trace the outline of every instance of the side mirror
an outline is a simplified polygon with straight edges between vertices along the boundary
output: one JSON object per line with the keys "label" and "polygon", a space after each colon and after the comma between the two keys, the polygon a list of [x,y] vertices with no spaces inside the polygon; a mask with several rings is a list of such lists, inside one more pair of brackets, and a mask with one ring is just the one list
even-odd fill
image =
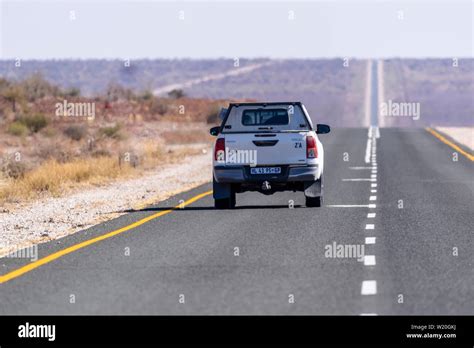
{"label": "side mirror", "polygon": [[330,132],[330,127],[329,125],[321,124],[317,124],[316,131],[317,134],[325,134]]}
{"label": "side mirror", "polygon": [[210,130],[210,134],[213,136],[217,136],[219,133],[220,127],[218,126],[214,127],[213,126]]}

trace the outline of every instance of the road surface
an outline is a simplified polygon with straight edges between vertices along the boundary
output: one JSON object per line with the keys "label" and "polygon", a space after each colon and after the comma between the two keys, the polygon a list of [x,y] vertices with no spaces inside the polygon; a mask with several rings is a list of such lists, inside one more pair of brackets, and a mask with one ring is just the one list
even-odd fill
{"label": "road surface", "polygon": [[[474,163],[462,154],[453,162],[453,149],[423,129],[373,129],[369,133],[368,129],[336,129],[321,138],[325,148],[325,206],[321,208],[305,208],[303,193],[281,193],[270,196],[248,193],[238,195],[236,210],[214,211],[210,183],[140,211],[135,211],[71,236],[39,246],[40,259],[35,262],[19,259],[0,259],[0,314],[350,314],[474,314],[473,229]],[[325,258],[325,247],[334,243],[346,245],[365,245],[365,257],[362,263],[354,258]],[[181,209],[170,209],[203,192],[208,193]],[[89,245],[77,244],[91,239],[96,242]],[[129,225],[112,236],[106,234]],[[110,237],[99,241],[92,239],[103,235]],[[150,220],[129,226],[148,216]],[[63,250],[64,255],[53,254]]]}

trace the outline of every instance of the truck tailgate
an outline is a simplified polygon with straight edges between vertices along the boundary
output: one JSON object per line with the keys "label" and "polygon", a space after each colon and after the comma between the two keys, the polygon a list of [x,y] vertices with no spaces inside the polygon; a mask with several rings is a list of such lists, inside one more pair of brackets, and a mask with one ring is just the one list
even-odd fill
{"label": "truck tailgate", "polygon": [[[225,139],[226,153],[230,154],[234,153],[239,155],[241,160],[250,151],[256,160],[256,165],[260,166],[271,165],[302,164],[306,164],[306,132],[279,132],[277,133],[231,133],[225,134]],[[227,165],[232,165],[231,155],[226,158]]]}

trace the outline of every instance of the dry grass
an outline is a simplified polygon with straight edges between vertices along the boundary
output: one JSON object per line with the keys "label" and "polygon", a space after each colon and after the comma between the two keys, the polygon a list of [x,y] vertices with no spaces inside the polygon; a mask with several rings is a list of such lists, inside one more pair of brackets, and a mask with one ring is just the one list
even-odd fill
{"label": "dry grass", "polygon": [[157,142],[147,141],[138,153],[139,164],[135,169],[131,163],[123,160],[119,162],[118,157],[92,157],[77,159],[65,163],[61,163],[54,159],[47,160],[38,166],[17,179],[9,178],[0,185],[0,203],[9,202],[15,202],[37,198],[46,193],[57,197],[71,188],[86,184],[100,184],[121,177],[141,174],[145,170],[153,168],[160,165],[180,162],[186,157],[202,153],[202,149],[195,147],[186,147],[166,151],[163,145]]}
{"label": "dry grass", "polygon": [[212,138],[209,134],[208,128],[204,129],[196,129],[191,132],[188,130],[182,130],[164,131],[161,135],[165,142],[169,144],[187,144],[211,142]]}
{"label": "dry grass", "polygon": [[7,185],[0,187],[0,201],[6,201],[17,200],[23,198],[31,198],[45,192],[55,195],[60,194],[64,188],[72,186],[78,183],[97,183],[129,173],[133,170],[130,166],[119,166],[117,159],[106,157],[101,157],[97,158],[79,159],[66,163],[59,163],[55,160],[50,160],[45,162],[22,177],[16,180],[10,180]]}

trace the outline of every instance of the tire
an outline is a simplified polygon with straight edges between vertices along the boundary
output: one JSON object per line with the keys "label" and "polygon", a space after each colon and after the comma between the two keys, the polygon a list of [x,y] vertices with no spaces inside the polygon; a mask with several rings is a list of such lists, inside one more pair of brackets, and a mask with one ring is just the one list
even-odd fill
{"label": "tire", "polygon": [[322,196],[314,197],[307,197],[306,195],[305,200],[306,207],[321,207],[323,202],[323,200]]}
{"label": "tire", "polygon": [[308,207],[321,207],[323,204],[323,177],[321,176],[319,180],[313,182],[309,182],[305,183],[305,205]]}
{"label": "tire", "polygon": [[235,208],[236,202],[236,196],[235,192],[232,191],[231,195],[229,198],[219,199],[214,199],[214,205],[216,209],[231,209]]}
{"label": "tire", "polygon": [[236,202],[236,194],[234,190],[230,184],[220,184],[213,180],[213,185],[214,207],[217,209],[231,209],[235,208]]}

